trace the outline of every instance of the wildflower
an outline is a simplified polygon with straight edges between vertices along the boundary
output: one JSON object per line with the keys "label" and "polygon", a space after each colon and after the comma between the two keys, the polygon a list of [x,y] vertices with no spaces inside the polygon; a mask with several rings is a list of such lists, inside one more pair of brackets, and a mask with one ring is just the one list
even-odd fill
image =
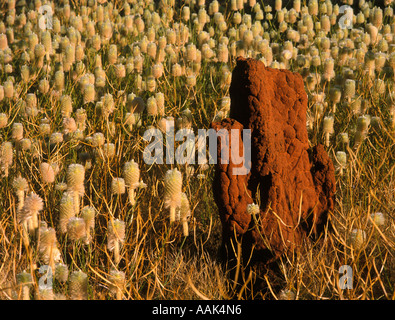
{"label": "wildflower", "polygon": [[85,170],[84,166],[83,166],[79,164],[70,164],[67,171],[67,182],[68,190],[73,193],[74,202],[74,206],[75,214],[79,214],[79,197],[84,194],[85,189],[84,188]]}
{"label": "wildflower", "polygon": [[43,206],[44,207],[42,198],[33,192],[32,192],[25,198],[24,205],[20,212],[16,215],[18,215],[18,221],[21,223],[27,223],[28,221],[28,227],[30,232],[33,233],[38,227],[38,216],[39,212],[43,210]]}
{"label": "wildflower", "polygon": [[23,139],[23,135],[24,131],[23,126],[21,123],[13,123],[12,128],[11,136],[13,140],[18,142],[19,141]]}
{"label": "wildflower", "polygon": [[47,265],[51,266],[52,270],[55,270],[55,263],[58,263],[62,261],[61,254],[58,248],[58,245],[56,237],[56,233],[54,229],[45,227],[40,227],[40,237],[39,248],[38,246],[40,260]]}
{"label": "wildflower", "polygon": [[168,170],[165,176],[165,192],[164,196],[165,202],[165,207],[170,209],[170,222],[174,222],[176,219],[176,208],[181,205],[181,199],[182,177],[181,173],[176,169]]}
{"label": "wildflower", "polygon": [[383,213],[381,212],[375,212],[370,215],[371,219],[373,222],[375,224],[380,227],[381,225],[382,227],[385,223],[385,217]]}
{"label": "wildflower", "polygon": [[117,300],[121,300],[122,298],[122,289],[125,283],[125,273],[114,269],[110,271],[110,275],[109,279],[110,283],[109,288],[110,292],[115,296]]}
{"label": "wildflower", "polygon": [[40,169],[41,177],[44,183],[51,183],[55,181],[55,173],[53,167],[49,164],[45,162],[42,162],[40,165]]}
{"label": "wildflower", "polygon": [[77,241],[82,239],[86,237],[86,227],[84,219],[77,217],[72,217],[68,220],[67,227],[67,233],[69,237],[72,241]]}
{"label": "wildflower", "polygon": [[62,263],[57,263],[55,269],[55,279],[59,281],[60,282],[64,283],[67,281],[69,274],[68,267],[67,265]]}
{"label": "wildflower", "polygon": [[16,276],[17,284],[22,286],[22,300],[30,300],[30,287],[31,287],[33,283],[32,274],[25,271],[22,272],[17,274]]}
{"label": "wildflower", "polygon": [[93,231],[94,230],[95,220],[96,211],[94,207],[90,206],[85,206],[85,207],[81,209],[81,216],[85,223],[85,229],[86,227],[85,234],[86,234],[85,239],[85,244],[89,244],[92,238],[91,231]]}
{"label": "wildflower", "polygon": [[341,151],[337,151],[336,154],[336,158],[338,165],[338,166],[340,173],[341,177],[343,175],[343,171],[345,167],[346,169],[347,163],[347,154],[345,152]]}
{"label": "wildflower", "polygon": [[60,201],[59,212],[59,224],[61,233],[66,233],[67,231],[67,226],[69,219],[70,219],[76,215],[74,208],[74,198],[71,192],[64,192],[62,196]]}
{"label": "wildflower", "polygon": [[7,114],[3,113],[0,113],[0,128],[3,128],[7,126],[8,122],[8,118]]}
{"label": "wildflower", "polygon": [[260,210],[259,205],[254,203],[247,205],[247,213],[252,214],[250,215],[254,215],[259,214]]}
{"label": "wildflower", "polygon": [[353,229],[351,232],[350,237],[351,245],[352,245],[354,249],[361,249],[365,243],[366,241],[366,234],[364,230],[360,229]]}
{"label": "wildflower", "polygon": [[157,103],[155,97],[149,97],[147,101],[147,112],[149,116],[156,116],[158,113],[158,108]]}
{"label": "wildflower", "polygon": [[95,100],[95,87],[93,84],[89,83],[88,83],[84,86],[83,93],[83,103],[86,104]]}
{"label": "wildflower", "polygon": [[0,167],[3,171],[5,177],[8,177],[8,173],[9,169],[13,162],[13,147],[11,142],[6,141],[1,144],[0,149]]}
{"label": "wildflower", "polygon": [[88,298],[88,279],[87,274],[81,271],[75,271],[70,274],[69,279],[69,289],[70,299],[73,300],[87,300]]}
{"label": "wildflower", "polygon": [[120,245],[123,241],[124,243],[125,235],[125,225],[124,221],[118,219],[114,219],[114,220],[109,221],[108,230],[108,240],[107,244],[108,250],[113,251],[114,251],[114,255],[115,263],[119,263],[120,259]]}
{"label": "wildflower", "polygon": [[125,163],[123,170],[123,176],[125,180],[126,187],[128,188],[128,195],[130,204],[133,205],[135,204],[135,189],[139,186],[140,172],[138,165],[134,160]]}
{"label": "wildflower", "polygon": [[325,135],[325,143],[327,147],[329,147],[330,139],[330,135],[334,133],[334,129],[333,127],[334,123],[334,119],[333,116],[325,116],[323,120],[323,131]]}

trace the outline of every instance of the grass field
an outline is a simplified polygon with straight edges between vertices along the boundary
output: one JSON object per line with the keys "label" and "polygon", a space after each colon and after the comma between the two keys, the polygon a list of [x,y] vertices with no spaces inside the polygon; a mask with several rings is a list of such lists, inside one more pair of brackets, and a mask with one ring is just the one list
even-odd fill
{"label": "grass field", "polygon": [[[352,22],[330,1],[294,1],[289,7],[277,0],[270,6],[256,0],[218,1],[131,0],[110,2],[93,0],[29,1],[20,7],[20,1],[10,0],[0,2],[0,299],[226,299],[230,297],[268,299],[395,299],[395,293],[395,86],[395,23],[392,3],[382,9],[367,1],[359,1],[361,8],[352,14]],[[307,128],[311,145],[324,144],[336,167],[336,207],[330,218],[333,230],[325,232],[316,244],[308,242],[300,252],[283,257],[278,263],[279,275],[244,273],[241,264],[239,276],[245,279],[246,286],[236,286],[217,257],[221,239],[221,225],[212,194],[213,165],[146,164],[142,156],[147,143],[142,137],[148,128],[163,128],[165,119],[174,119],[177,128],[208,129],[212,121],[227,117],[230,105],[229,87],[236,56],[253,57],[274,68],[286,68],[302,74],[309,99]],[[341,289],[339,267],[349,265],[352,271],[352,289]],[[181,208],[176,208],[177,221],[169,223],[170,207],[180,203],[180,192],[184,193]],[[165,178],[169,169],[177,169],[182,174],[182,182]],[[256,292],[253,285],[257,279],[263,280],[269,290]]]}

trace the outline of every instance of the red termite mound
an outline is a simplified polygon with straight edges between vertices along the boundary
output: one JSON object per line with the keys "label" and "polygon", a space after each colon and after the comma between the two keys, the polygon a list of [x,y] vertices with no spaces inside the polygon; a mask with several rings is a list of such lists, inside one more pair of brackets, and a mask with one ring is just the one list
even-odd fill
{"label": "red termite mound", "polygon": [[[334,208],[335,178],[333,165],[322,144],[309,149],[308,137],[306,125],[307,97],[301,76],[288,70],[279,70],[266,67],[262,62],[251,59],[238,58],[236,67],[233,71],[230,92],[231,101],[230,118],[211,124],[215,130],[225,129],[230,133],[230,129],[238,129],[240,142],[243,138],[242,129],[251,129],[251,169],[246,175],[234,175],[233,168],[242,165],[235,165],[230,158],[229,164],[221,163],[220,154],[223,147],[218,137],[218,156],[213,185],[214,198],[218,207],[223,229],[223,247],[228,254],[235,251],[236,246],[234,240],[242,242],[242,258],[254,263],[259,262],[265,265],[273,261],[284,253],[301,245],[306,237],[319,235],[326,223],[328,214]],[[260,204],[260,212],[253,217],[247,210],[248,204]],[[243,155],[243,146],[239,145],[239,152]]]}

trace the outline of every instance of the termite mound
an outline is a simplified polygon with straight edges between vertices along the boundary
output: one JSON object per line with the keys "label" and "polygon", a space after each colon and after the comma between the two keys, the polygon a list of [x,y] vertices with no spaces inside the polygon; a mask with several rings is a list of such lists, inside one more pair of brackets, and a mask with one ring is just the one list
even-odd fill
{"label": "termite mound", "polygon": [[[251,157],[250,170],[241,175],[235,175],[233,169],[243,164],[235,165],[230,157],[229,163],[222,163],[219,158],[223,147],[231,149],[231,143],[224,147],[218,137],[217,152],[217,161],[213,186],[214,198],[218,208],[222,226],[222,252],[229,259],[235,259],[237,243],[241,243],[242,259],[251,265],[255,264],[268,265],[283,254],[303,245],[304,239],[319,236],[326,226],[329,213],[334,209],[335,182],[334,166],[323,146],[309,147],[308,136],[306,125],[307,97],[301,75],[287,70],[280,70],[267,67],[261,62],[253,59],[238,58],[236,66],[233,71],[230,89],[231,105],[229,118],[211,124],[215,130],[225,129],[230,133],[231,128],[239,131],[239,155],[244,155],[242,129],[251,129]],[[259,211],[251,215],[251,204],[259,204]]]}

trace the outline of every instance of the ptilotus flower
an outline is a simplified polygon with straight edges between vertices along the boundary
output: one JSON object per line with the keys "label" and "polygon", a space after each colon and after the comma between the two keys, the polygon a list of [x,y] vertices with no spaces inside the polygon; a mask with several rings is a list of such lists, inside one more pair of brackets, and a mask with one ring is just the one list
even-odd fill
{"label": "ptilotus flower", "polygon": [[339,136],[340,143],[342,144],[345,149],[349,146],[349,137],[348,133],[344,132],[345,133],[340,133]]}
{"label": "ptilotus flower", "polygon": [[90,206],[85,206],[81,211],[81,216],[82,218],[85,222],[86,231],[85,244],[89,244],[91,242],[92,236],[91,232],[93,232],[95,224],[95,219],[96,211],[94,207]]}
{"label": "ptilotus flower", "polygon": [[154,116],[158,115],[158,109],[155,97],[154,96],[147,98],[147,114],[150,116]]}
{"label": "ptilotus flower", "polygon": [[383,11],[382,9],[378,7],[375,7],[371,10],[373,10],[373,15],[372,20],[373,24],[376,28],[380,28],[383,22]]}
{"label": "ptilotus flower", "polygon": [[385,80],[380,79],[376,79],[374,85],[374,91],[376,95],[381,95],[385,94],[386,89],[386,85],[384,81]]}
{"label": "ptilotus flower", "polygon": [[69,117],[65,117],[64,119],[63,117],[63,132],[66,136],[67,135],[74,133],[77,129],[77,125],[74,118]]}
{"label": "ptilotus flower", "polygon": [[351,100],[355,95],[356,85],[355,80],[351,79],[347,79],[345,80],[344,89],[344,98],[347,99],[348,102],[352,101]]}
{"label": "ptilotus flower", "polygon": [[33,93],[30,93],[26,94],[25,103],[26,101],[26,107],[32,109],[37,107],[37,98],[35,94]]}
{"label": "ptilotus flower", "polygon": [[220,44],[218,47],[217,57],[219,62],[226,63],[228,63],[229,57],[229,53],[228,46],[225,44]]}
{"label": "ptilotus flower", "polygon": [[381,212],[375,212],[370,215],[372,221],[375,225],[380,226],[378,227],[384,226],[385,222],[385,215]]}
{"label": "ptilotus flower", "polygon": [[165,98],[163,93],[161,92],[157,92],[155,95],[156,104],[157,104],[158,113],[160,116],[164,116],[165,114]]}
{"label": "ptilotus flower", "polygon": [[0,128],[3,128],[7,126],[8,122],[8,118],[7,114],[3,113],[0,113]]}
{"label": "ptilotus flower", "polygon": [[118,79],[121,79],[125,77],[126,75],[126,70],[125,65],[120,63],[121,64],[116,64],[115,67],[115,74]]}
{"label": "ptilotus flower", "polygon": [[252,215],[256,215],[259,214],[260,210],[259,205],[254,203],[247,205],[247,212]]}
{"label": "ptilotus flower", "polygon": [[67,265],[62,263],[59,263],[55,265],[55,272],[54,270],[55,275],[55,279],[63,283],[67,282],[67,281],[69,274],[68,267]]}
{"label": "ptilotus flower", "polygon": [[39,212],[43,210],[44,207],[42,198],[33,192],[32,192],[25,198],[24,205],[21,211],[17,214],[18,220],[21,224],[22,223],[28,222],[28,227],[31,234],[38,228],[38,216]]}
{"label": "ptilotus flower", "polygon": [[368,132],[368,130],[370,123],[370,117],[366,115],[362,115],[364,116],[359,116],[357,120],[357,126],[355,136],[355,144],[356,146],[360,144],[366,137]]}
{"label": "ptilotus flower", "polygon": [[139,34],[143,33],[143,32],[145,28],[145,24],[143,19],[138,15],[136,15],[134,20],[134,24]]}
{"label": "ptilotus flower", "polygon": [[375,44],[376,44],[378,36],[378,28],[374,25],[370,23],[368,23],[367,26],[367,31],[370,36],[370,44],[374,45]]}
{"label": "ptilotus flower", "polygon": [[135,189],[139,187],[140,171],[137,163],[133,160],[130,161],[125,163],[124,166],[123,171],[123,175],[125,182],[126,186],[128,189],[128,195],[130,204],[133,205],[135,204]]}
{"label": "ptilotus flower", "polygon": [[150,92],[154,92],[156,89],[156,81],[154,77],[155,76],[148,76],[146,82],[146,90]]}
{"label": "ptilotus flower", "polygon": [[13,140],[18,142],[19,141],[24,138],[23,137],[24,131],[22,123],[13,123],[12,128],[11,136]]}
{"label": "ptilotus flower", "polygon": [[21,271],[23,272],[17,274],[16,277],[16,281],[18,285],[19,285],[21,289],[18,295],[22,300],[30,300],[30,288],[33,284],[32,274],[25,271]]}
{"label": "ptilotus flower", "polygon": [[125,273],[114,269],[110,271],[109,280],[110,282],[109,287],[109,291],[115,296],[117,300],[122,300],[122,291],[125,284]]}
{"label": "ptilotus flower", "polygon": [[173,77],[178,77],[182,75],[182,68],[180,64],[176,63],[174,64],[173,64],[171,69],[171,73]]}
{"label": "ptilotus flower", "polygon": [[69,291],[70,299],[73,300],[87,300],[88,298],[88,279],[87,274],[81,271],[75,271],[70,274],[69,279]]}
{"label": "ptilotus flower", "polygon": [[41,32],[41,41],[45,49],[45,53],[48,55],[51,55],[52,53],[52,43],[51,32],[48,30],[46,30]]}
{"label": "ptilotus flower", "polygon": [[41,227],[40,230],[39,244],[38,248],[40,260],[45,264],[50,266],[54,272],[55,268],[55,263],[58,263],[62,261],[61,253],[58,248],[58,245],[56,237],[56,233],[53,228]]}
{"label": "ptilotus flower", "polygon": [[352,230],[350,236],[350,240],[351,244],[354,249],[360,249],[365,245],[366,241],[366,233],[364,230],[355,228],[357,229],[355,229]]}
{"label": "ptilotus flower", "polygon": [[100,26],[100,33],[102,37],[103,40],[107,41],[111,38],[113,34],[113,30],[111,21],[109,20],[105,20]]}
{"label": "ptilotus flower", "polygon": [[336,106],[341,100],[342,93],[340,88],[336,86],[334,86],[330,88],[329,93],[329,97],[333,105],[332,112],[335,113],[336,111]]}
{"label": "ptilotus flower", "polygon": [[86,104],[95,100],[95,87],[93,84],[89,83],[86,83],[83,90],[83,103]]}
{"label": "ptilotus flower", "polygon": [[83,165],[79,164],[70,164],[67,171],[67,180],[68,190],[73,193],[74,203],[74,208],[75,214],[78,214],[80,210],[80,202],[79,198],[84,194],[85,190],[84,186],[85,174],[85,169]]}
{"label": "ptilotus flower", "polygon": [[48,286],[49,287],[45,287],[39,286],[38,289],[39,290],[35,292],[35,300],[54,300],[55,296],[53,290],[53,288]]}
{"label": "ptilotus flower", "polygon": [[101,107],[101,111],[104,116],[104,117],[108,118],[108,116],[114,112],[115,108],[115,103],[112,94],[108,93],[104,95],[103,95],[100,100],[102,102]]}
{"label": "ptilotus flower", "polygon": [[122,242],[123,244],[125,237],[125,222],[121,220],[117,219],[111,219],[109,222],[108,228],[107,243],[107,247],[109,251],[114,251],[114,257],[115,263],[119,263],[120,259],[120,247]]}
{"label": "ptilotus flower", "polygon": [[[375,62],[375,68],[377,72],[381,72],[386,62],[387,58],[387,54],[382,52],[376,52],[374,56]],[[375,81],[379,80],[383,81],[384,80],[378,79]]]}
{"label": "ptilotus flower", "polygon": [[86,123],[87,117],[86,111],[84,108],[80,108],[76,110],[76,112],[75,119],[78,131],[79,130],[84,131],[86,127]]}
{"label": "ptilotus flower", "polygon": [[157,79],[161,78],[164,72],[164,68],[161,62],[154,64],[151,68],[151,72],[153,77],[156,79]]}
{"label": "ptilotus flower", "polygon": [[84,239],[86,236],[86,227],[84,219],[77,217],[73,217],[68,220],[67,227],[67,233],[70,240],[74,241],[78,241]]}
{"label": "ptilotus flower", "polygon": [[25,65],[24,64],[21,68],[21,77],[22,81],[26,83],[27,82],[29,81],[30,77],[30,71],[29,66]]}
{"label": "ptilotus flower", "polygon": [[343,151],[337,151],[336,154],[337,168],[338,166],[340,176],[344,175],[343,174],[343,170],[346,168],[347,164],[347,154]]}
{"label": "ptilotus flower", "polygon": [[12,185],[16,194],[18,201],[17,211],[18,213],[22,209],[24,205],[25,193],[26,192],[28,191],[28,183],[26,179],[20,176],[19,176],[15,178],[14,179]]}
{"label": "ptilotus flower", "polygon": [[329,147],[330,141],[330,135],[334,133],[334,120],[333,116],[325,116],[323,120],[323,131],[325,135],[325,143],[327,147]]}
{"label": "ptilotus flower", "polygon": [[61,233],[66,233],[67,231],[67,225],[70,218],[75,217],[74,204],[74,198],[72,193],[70,192],[64,192],[60,201],[59,214],[59,225]]}
{"label": "ptilotus flower", "polygon": [[38,90],[39,92],[44,94],[48,93],[50,87],[49,82],[47,79],[41,79],[38,83]]}
{"label": "ptilotus flower", "polygon": [[0,50],[4,50],[8,48],[8,42],[6,34],[2,33],[0,35]]}
{"label": "ptilotus flower", "polygon": [[155,42],[149,42],[147,45],[147,55],[153,59],[155,59],[157,54],[157,46]]}
{"label": "ptilotus flower", "polygon": [[288,289],[283,289],[282,291],[281,289],[279,296],[279,300],[295,300],[295,293],[292,291]]}
{"label": "ptilotus flower", "polygon": [[55,172],[52,166],[49,164],[45,162],[42,162],[40,165],[40,172],[42,180],[45,183],[53,183],[55,180]]}
{"label": "ptilotus flower", "polygon": [[326,58],[324,62],[324,70],[323,77],[326,81],[330,81],[335,76],[334,69],[334,59],[330,58]]}
{"label": "ptilotus flower", "polygon": [[164,181],[165,185],[165,191],[164,195],[165,205],[166,208],[170,208],[170,223],[174,222],[176,219],[176,208],[181,205],[182,181],[182,177],[181,173],[175,167],[175,169],[167,171],[165,175]]}
{"label": "ptilotus flower", "polygon": [[193,88],[196,84],[196,76],[194,74],[190,74],[192,75],[187,76],[186,81],[186,86],[189,88]]}
{"label": "ptilotus flower", "polygon": [[107,60],[108,64],[115,64],[117,62],[118,58],[117,46],[115,44],[111,44],[108,50],[107,55]]}
{"label": "ptilotus flower", "polygon": [[60,104],[61,112],[63,117],[70,117],[73,110],[72,101],[71,96],[67,95],[62,95],[59,100]]}
{"label": "ptilotus flower", "polygon": [[106,158],[111,158],[115,156],[116,152],[115,144],[113,143],[106,143],[103,145],[103,149],[104,155]]}
{"label": "ptilotus flower", "polygon": [[63,133],[59,132],[55,132],[50,135],[50,139],[49,140],[50,144],[54,144],[54,145],[62,143],[64,141],[63,137]]}
{"label": "ptilotus flower", "polygon": [[55,90],[59,91],[59,92],[63,91],[65,83],[65,79],[64,72],[61,70],[59,70],[55,72],[54,79]]}

